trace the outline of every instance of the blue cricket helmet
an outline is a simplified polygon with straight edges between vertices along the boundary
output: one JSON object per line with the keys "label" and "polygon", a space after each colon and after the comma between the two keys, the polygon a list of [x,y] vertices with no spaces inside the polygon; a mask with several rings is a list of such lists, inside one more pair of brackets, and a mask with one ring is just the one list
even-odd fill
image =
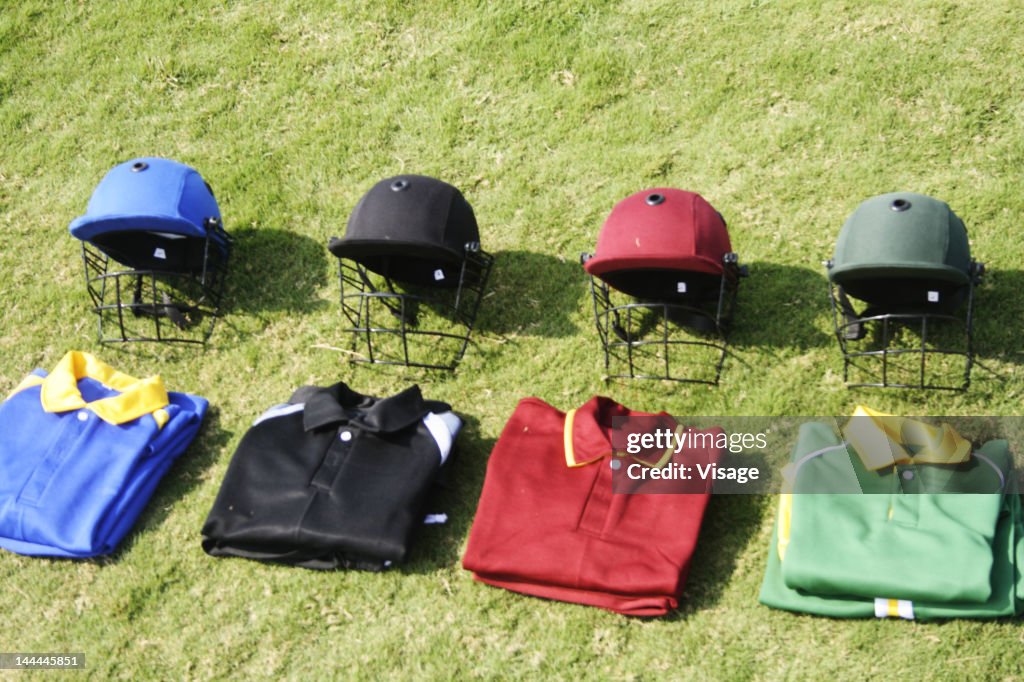
{"label": "blue cricket helmet", "polygon": [[219,252],[207,255],[224,258],[228,255],[228,239],[221,229],[221,214],[212,190],[197,171],[186,165],[172,160],[154,157],[143,157],[121,163],[107,173],[94,190],[85,214],[72,221],[69,228],[74,237],[93,244],[117,261],[134,268],[176,271],[195,271],[203,266],[206,239],[210,237]]}
{"label": "blue cricket helmet", "polygon": [[222,226],[220,208],[208,183],[191,167],[169,159],[146,157],[123,162],[110,170],[96,186],[84,214],[71,222],[69,232],[81,242],[87,289],[99,321],[99,337],[102,342],[157,341],[205,343],[219,314],[232,240]]}

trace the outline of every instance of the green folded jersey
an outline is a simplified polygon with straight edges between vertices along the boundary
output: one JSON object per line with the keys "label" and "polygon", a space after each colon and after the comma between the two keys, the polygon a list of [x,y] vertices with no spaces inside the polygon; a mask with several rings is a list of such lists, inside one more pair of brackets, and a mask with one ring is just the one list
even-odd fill
{"label": "green folded jersey", "polygon": [[[787,586],[783,579],[782,566],[775,541],[777,526],[773,535],[766,571],[760,594],[760,602],[770,607],[833,617],[898,617],[923,620],[942,618],[988,618],[1021,614],[1023,584],[1016,568],[1024,558],[1018,495],[1008,495],[1006,499],[1006,513],[1000,517],[993,545],[992,573],[989,577],[991,588],[989,598],[983,602],[902,600],[877,593],[875,597],[861,594],[837,595],[821,595]],[[907,581],[919,580],[927,581],[929,571],[934,565],[948,559],[944,556],[922,558],[915,573],[905,576]]]}
{"label": "green folded jersey", "polygon": [[[760,599],[767,606],[837,617],[901,617],[905,618],[986,617],[1012,615],[1021,611],[1024,583],[1017,571],[1018,562],[1024,562],[1024,535],[1019,497],[1012,488],[1012,460],[1005,441],[991,441],[956,463],[916,463],[912,454],[902,458],[907,461],[872,470],[863,461],[879,461],[879,457],[862,457],[825,424],[803,425],[786,474],[794,494],[782,494]],[[805,491],[841,491],[831,494]]]}

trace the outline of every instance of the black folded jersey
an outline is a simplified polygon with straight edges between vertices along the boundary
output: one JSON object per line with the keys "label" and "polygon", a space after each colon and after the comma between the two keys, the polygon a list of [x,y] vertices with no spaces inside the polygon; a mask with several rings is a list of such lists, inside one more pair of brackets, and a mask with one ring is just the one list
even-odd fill
{"label": "black folded jersey", "polygon": [[417,385],[384,400],[361,395],[341,383],[328,387],[302,387],[287,404],[269,408],[244,435],[233,457],[220,490],[202,530],[204,551],[214,556],[233,556],[292,564],[315,569],[353,568],[378,571],[405,558],[415,531],[423,522],[424,502],[449,453],[462,423],[447,404],[423,399]]}

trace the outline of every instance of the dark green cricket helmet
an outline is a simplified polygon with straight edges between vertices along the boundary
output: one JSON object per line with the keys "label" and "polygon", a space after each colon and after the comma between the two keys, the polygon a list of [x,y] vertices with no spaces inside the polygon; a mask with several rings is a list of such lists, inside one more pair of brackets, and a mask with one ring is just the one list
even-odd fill
{"label": "dark green cricket helmet", "polygon": [[920,306],[950,310],[959,306],[972,274],[972,262],[965,223],[944,202],[925,195],[908,192],[896,192],[872,197],[860,204],[844,224],[837,241],[833,260],[828,263],[828,276],[831,282],[843,288],[849,295],[878,307]]}

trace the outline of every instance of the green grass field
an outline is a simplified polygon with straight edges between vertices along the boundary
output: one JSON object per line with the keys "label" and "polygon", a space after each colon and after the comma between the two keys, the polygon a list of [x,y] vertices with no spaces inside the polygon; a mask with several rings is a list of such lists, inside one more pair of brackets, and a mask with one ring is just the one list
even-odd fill
{"label": "green grass field", "polygon": [[[683,415],[846,415],[859,402],[900,414],[1011,415],[1020,413],[1024,271],[1019,229],[1024,212],[1024,32],[1020,2],[733,0],[714,2],[251,2],[56,2],[4,0],[0,9],[0,395],[6,395],[33,367],[51,368],[69,348],[87,350],[136,377],[160,372],[169,387],[206,396],[215,407],[199,437],[170,472],[120,551],[103,560],[71,562],[0,554],[0,651],[84,651],[90,675],[101,678],[484,678],[705,679],[1023,678],[1024,636],[1021,621],[920,623],[832,620],[769,610],[757,603],[776,498],[719,495],[712,500],[681,609],[661,620],[630,619],[595,609],[519,596],[475,583],[459,565],[492,446],[519,398],[534,394],[565,410],[601,393],[633,408]],[[386,574],[320,572],[205,556],[199,531],[237,443],[255,416],[300,385],[340,380],[365,393],[387,395],[415,382],[466,416],[445,526],[424,528],[409,563]],[[979,366],[967,393],[846,389],[834,340],[823,267],[842,222],[863,198],[901,188],[944,198],[967,223],[975,255],[990,271],[977,296]],[[592,249],[599,227],[615,201],[659,184],[698,191],[726,215],[736,251],[752,271],[741,290],[733,346],[719,387],[605,379],[579,254]],[[357,366],[322,345],[343,346],[335,264],[326,249],[361,195],[377,180],[402,172],[436,175],[459,187],[473,205],[496,264],[471,348],[454,375]],[[192,165],[212,184],[236,246],[226,312],[207,348],[99,347],[82,277],[79,245],[66,230],[105,171],[118,162],[140,155],[168,156]]]}

